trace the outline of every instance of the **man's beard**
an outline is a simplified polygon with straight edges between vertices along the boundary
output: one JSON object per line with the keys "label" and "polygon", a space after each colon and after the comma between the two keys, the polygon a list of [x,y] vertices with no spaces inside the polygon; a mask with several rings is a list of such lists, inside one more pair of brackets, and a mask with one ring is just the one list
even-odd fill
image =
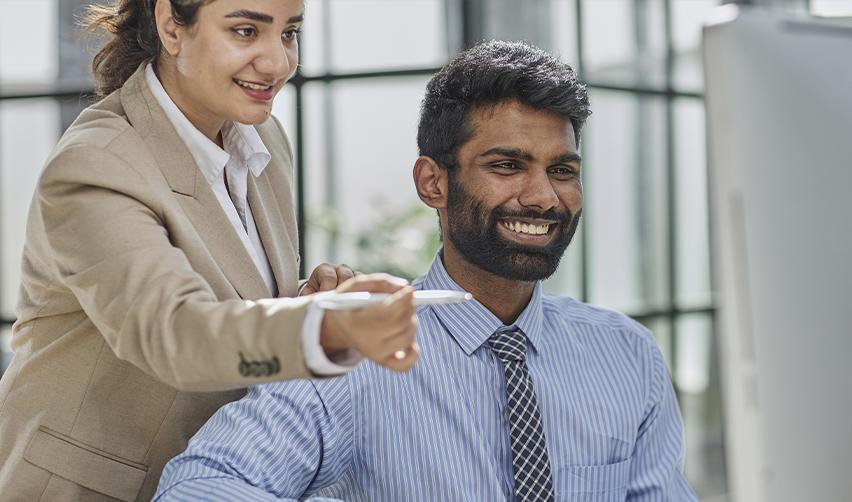
{"label": "man's beard", "polygon": [[[551,276],[557,269],[561,258],[572,239],[582,214],[580,209],[574,217],[569,209],[559,212],[552,209],[544,212],[528,211],[513,211],[500,207],[488,208],[485,203],[469,193],[450,174],[447,208],[448,239],[467,261],[497,276],[511,280],[526,281],[542,280]],[[556,221],[555,234],[549,243],[544,246],[525,245],[505,239],[498,232],[499,221],[505,218],[536,218]]]}

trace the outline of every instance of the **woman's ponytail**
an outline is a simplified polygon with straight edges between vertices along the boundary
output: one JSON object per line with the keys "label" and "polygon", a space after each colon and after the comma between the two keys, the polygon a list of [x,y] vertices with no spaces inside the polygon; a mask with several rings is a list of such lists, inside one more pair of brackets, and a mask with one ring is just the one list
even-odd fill
{"label": "woman's ponytail", "polygon": [[117,0],[111,5],[89,5],[85,22],[86,30],[92,32],[103,30],[112,35],[103,48],[93,57],[92,66],[95,89],[98,96],[103,97],[120,88],[143,62],[155,59],[160,51],[160,43],[154,15],[154,1],[142,0]]}

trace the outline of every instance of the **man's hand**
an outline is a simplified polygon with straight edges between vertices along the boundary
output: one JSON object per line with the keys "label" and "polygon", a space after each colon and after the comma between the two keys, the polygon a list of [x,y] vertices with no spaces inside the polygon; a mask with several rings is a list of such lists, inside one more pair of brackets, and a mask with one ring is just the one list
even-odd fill
{"label": "man's hand", "polygon": [[322,263],[315,268],[304,286],[300,291],[299,296],[303,296],[320,292],[333,290],[346,281],[360,274],[347,265],[344,264],[334,265],[327,263]]}
{"label": "man's hand", "polygon": [[417,322],[413,300],[414,289],[403,279],[385,274],[360,275],[346,281],[337,288],[337,292],[354,292],[391,293],[390,297],[380,304],[369,306],[361,309],[342,311],[329,310],[324,313],[321,329],[320,344],[327,353],[333,353],[352,348],[376,363],[396,371],[406,371],[414,365],[419,356],[419,349],[415,341]]}

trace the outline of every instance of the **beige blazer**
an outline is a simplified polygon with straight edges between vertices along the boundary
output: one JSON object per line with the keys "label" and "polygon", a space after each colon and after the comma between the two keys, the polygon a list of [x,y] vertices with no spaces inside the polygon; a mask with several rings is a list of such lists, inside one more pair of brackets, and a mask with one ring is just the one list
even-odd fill
{"label": "beige blazer", "polygon": [[[59,142],[40,179],[30,211],[23,261],[23,278],[12,341],[15,355],[0,384],[0,498],[4,501],[53,501],[150,500],[162,469],[215,410],[244,393],[235,389],[262,382],[308,376],[300,343],[300,331],[306,308],[306,299],[250,301],[270,296],[266,286],[199,169],[145,83],[143,65],[118,91],[81,113]],[[280,123],[272,119],[256,127],[273,158],[259,178],[249,176],[248,199],[282,297],[295,296],[298,277],[297,235],[292,190],[292,154]]]}

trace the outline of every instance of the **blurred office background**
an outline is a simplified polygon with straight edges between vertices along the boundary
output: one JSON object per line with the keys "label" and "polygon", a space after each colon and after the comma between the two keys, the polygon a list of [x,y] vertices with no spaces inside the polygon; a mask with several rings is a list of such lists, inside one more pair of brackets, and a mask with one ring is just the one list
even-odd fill
{"label": "blurred office background", "polygon": [[[301,43],[302,69],[277,99],[275,110],[296,145],[303,262],[308,270],[322,261],[344,262],[368,271],[383,270],[411,277],[424,271],[438,246],[436,216],[418,201],[411,181],[419,103],[429,76],[458,51],[483,38],[527,40],[552,51],[575,67],[590,87],[593,112],[582,143],[586,205],[580,232],[547,289],[626,312],[652,328],[668,361],[680,399],[686,427],[688,479],[704,501],[723,501],[727,490],[722,417],[710,274],[705,127],[700,51],[701,25],[722,0],[306,0],[307,19]],[[0,0],[0,372],[9,364],[9,335],[13,323],[27,210],[41,167],[61,134],[83,106],[91,102],[88,62],[97,41],[82,37],[75,21],[85,0]],[[852,15],[852,0],[754,0],[747,2],[826,15]]]}

